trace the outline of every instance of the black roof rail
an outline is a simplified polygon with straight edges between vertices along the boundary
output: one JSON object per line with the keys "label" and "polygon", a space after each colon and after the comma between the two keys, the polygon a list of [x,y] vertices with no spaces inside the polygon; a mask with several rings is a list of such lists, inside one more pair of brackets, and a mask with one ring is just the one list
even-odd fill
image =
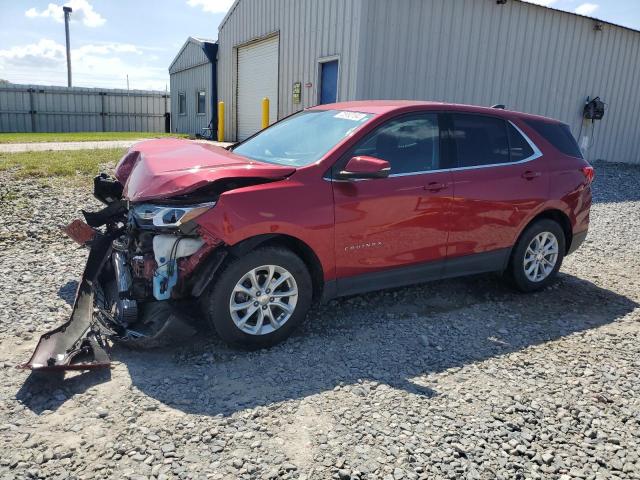
{"label": "black roof rail", "polygon": [[493,105],[491,108],[497,109],[501,109],[505,110],[506,108],[507,107],[503,104],[495,104],[497,105]]}

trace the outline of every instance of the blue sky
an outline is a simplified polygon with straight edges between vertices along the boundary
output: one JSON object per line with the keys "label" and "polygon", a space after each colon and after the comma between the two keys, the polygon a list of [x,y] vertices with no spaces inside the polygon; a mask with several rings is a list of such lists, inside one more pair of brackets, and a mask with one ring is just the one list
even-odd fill
{"label": "blue sky", "polygon": [[[60,0],[0,0],[0,78],[16,83],[66,85],[66,75],[64,27],[62,20],[62,4],[73,7],[71,34],[74,86],[125,88],[128,73],[131,89],[164,89],[168,82],[168,66],[188,36],[193,36],[216,39],[218,26],[233,0],[70,0],[64,3]],[[533,2],[568,11],[574,11],[640,30],[640,0],[528,0]]]}

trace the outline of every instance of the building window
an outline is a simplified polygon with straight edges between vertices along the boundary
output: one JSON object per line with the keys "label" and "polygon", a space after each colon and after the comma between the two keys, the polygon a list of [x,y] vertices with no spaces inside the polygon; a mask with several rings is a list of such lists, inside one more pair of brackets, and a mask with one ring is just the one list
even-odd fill
{"label": "building window", "polygon": [[206,96],[205,91],[198,91],[197,94],[197,114],[204,115],[206,112]]}
{"label": "building window", "polygon": [[179,93],[178,96],[178,114],[183,115],[187,114],[186,113],[186,94],[184,93]]}

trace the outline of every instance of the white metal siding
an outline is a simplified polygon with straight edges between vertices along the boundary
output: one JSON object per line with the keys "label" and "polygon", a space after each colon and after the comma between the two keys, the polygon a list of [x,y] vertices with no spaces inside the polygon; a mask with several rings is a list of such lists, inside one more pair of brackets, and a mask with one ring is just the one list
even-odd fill
{"label": "white metal siding", "polygon": [[269,117],[269,124],[274,123],[277,119],[278,95],[278,36],[274,37],[239,48],[237,56],[238,60],[237,105],[238,139],[243,140],[261,129],[262,112],[261,105],[262,99],[266,97],[270,100]]}
{"label": "white metal siding", "polygon": [[575,136],[591,132],[591,122],[582,122],[582,110],[587,97],[600,96],[608,105],[605,119],[595,123],[595,137],[590,138],[593,145],[586,158],[640,163],[640,33],[605,23],[602,31],[595,31],[592,19],[516,1],[501,5],[489,0],[404,0],[400,2],[368,0],[363,13],[362,68],[358,70],[359,86],[357,99],[421,99],[482,105],[505,104],[511,109],[557,118],[569,124]]}
{"label": "white metal siding", "polygon": [[[356,69],[358,61],[360,12],[362,0],[240,0],[220,28],[218,37],[219,41],[218,62],[218,88],[219,100],[225,101],[225,136],[227,140],[236,140],[236,125],[237,59],[238,47],[277,32],[279,36],[278,113],[279,118],[318,103],[318,80],[319,72],[318,61],[325,57],[339,55],[340,69],[338,100],[354,99],[356,92]],[[292,90],[294,82],[302,82],[302,101],[298,104],[293,103]]]}

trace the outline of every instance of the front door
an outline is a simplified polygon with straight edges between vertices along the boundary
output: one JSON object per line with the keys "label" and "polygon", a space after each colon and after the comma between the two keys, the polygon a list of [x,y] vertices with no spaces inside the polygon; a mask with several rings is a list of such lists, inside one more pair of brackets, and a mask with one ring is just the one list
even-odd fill
{"label": "front door", "polygon": [[339,64],[337,60],[321,63],[320,101],[319,103],[322,104],[334,103],[337,101],[338,81],[338,68]]}
{"label": "front door", "polygon": [[[381,272],[444,259],[446,255],[450,203],[453,195],[451,172],[443,170],[438,121],[438,115],[433,113],[417,113],[392,119],[379,127],[351,150],[347,157],[366,155],[388,160],[391,170],[389,178],[349,181],[334,181],[336,268],[339,290],[341,278]],[[442,267],[440,261],[435,268]],[[400,284],[412,282],[394,282]]]}

